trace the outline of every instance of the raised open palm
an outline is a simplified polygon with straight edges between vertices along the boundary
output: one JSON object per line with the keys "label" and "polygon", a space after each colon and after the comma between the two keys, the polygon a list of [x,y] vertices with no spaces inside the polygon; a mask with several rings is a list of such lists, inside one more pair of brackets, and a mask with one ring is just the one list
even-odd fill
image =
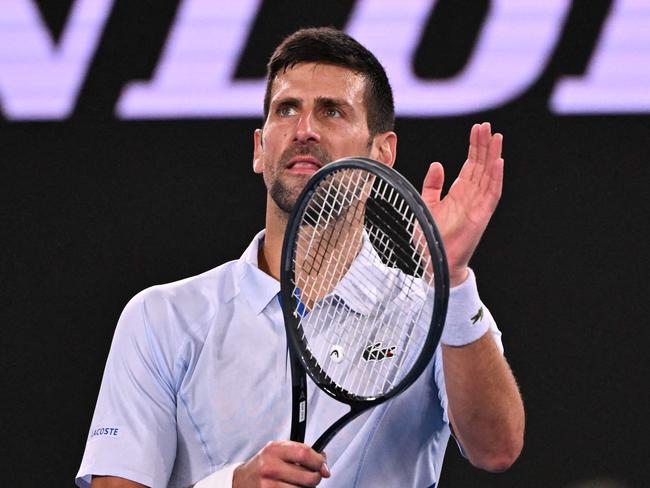
{"label": "raised open palm", "polygon": [[431,163],[423,184],[422,197],[434,218],[443,238],[449,266],[451,286],[456,286],[466,278],[469,261],[499,201],[502,190],[504,161],[501,157],[503,136],[499,134],[492,134],[490,123],[476,124],[471,129],[468,156],[458,176],[445,197],[441,199],[441,193],[444,181],[444,170],[439,162]]}

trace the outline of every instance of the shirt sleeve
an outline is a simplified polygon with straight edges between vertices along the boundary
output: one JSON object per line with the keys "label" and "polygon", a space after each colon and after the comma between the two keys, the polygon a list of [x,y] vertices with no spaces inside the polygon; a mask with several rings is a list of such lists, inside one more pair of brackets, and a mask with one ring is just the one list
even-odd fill
{"label": "shirt sleeve", "polygon": [[119,320],[109,354],[82,462],[76,478],[77,486],[89,487],[92,475],[107,475],[123,477],[153,488],[166,486],[173,466],[176,453],[176,398],[173,377],[174,360],[170,358],[168,341],[164,336],[164,328],[155,330],[147,319],[147,306],[144,291],[128,303]]}

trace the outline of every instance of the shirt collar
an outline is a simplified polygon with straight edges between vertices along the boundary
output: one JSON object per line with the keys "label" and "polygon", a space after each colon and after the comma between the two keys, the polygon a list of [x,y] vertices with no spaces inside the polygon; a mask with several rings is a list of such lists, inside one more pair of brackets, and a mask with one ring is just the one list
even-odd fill
{"label": "shirt collar", "polygon": [[[399,277],[396,270],[388,267],[384,264],[372,245],[365,231],[363,237],[364,241],[361,249],[353,261],[349,270],[329,295],[335,295],[342,299],[347,306],[355,312],[366,316],[376,309],[383,298],[379,295],[386,289],[386,280],[393,280]],[[240,290],[244,295],[255,314],[260,314],[280,292],[280,285],[279,281],[260,270],[258,264],[258,257],[259,247],[263,242],[265,231],[261,230],[255,237],[244,252],[238,262],[240,281]],[[354,276],[365,275],[368,279],[361,283]],[[382,284],[381,289],[373,283]]]}
{"label": "shirt collar", "polygon": [[240,285],[240,290],[251,307],[252,311],[256,314],[260,314],[277,295],[280,290],[280,282],[259,269],[258,262],[258,255],[259,247],[263,242],[265,231],[263,230],[257,234],[242,255],[238,262]]}
{"label": "shirt collar", "polygon": [[[385,282],[396,274],[384,265],[371,243],[365,231],[363,237],[364,241],[361,249],[353,261],[348,271],[332,292],[343,300],[347,306],[356,312],[368,316],[379,304],[381,290],[375,284],[383,283],[382,289],[386,286]],[[367,278],[362,282],[353,277],[363,276]]]}

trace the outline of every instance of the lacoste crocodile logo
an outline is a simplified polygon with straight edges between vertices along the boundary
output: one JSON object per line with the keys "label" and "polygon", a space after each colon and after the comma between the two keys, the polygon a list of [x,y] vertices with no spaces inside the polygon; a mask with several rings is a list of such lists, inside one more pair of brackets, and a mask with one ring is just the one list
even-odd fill
{"label": "lacoste crocodile logo", "polygon": [[484,312],[483,311],[483,307],[481,306],[475,315],[470,318],[471,322],[472,320],[472,325],[474,325],[479,321],[483,319]]}
{"label": "lacoste crocodile logo", "polygon": [[364,360],[369,361],[379,361],[384,359],[393,357],[394,355],[395,346],[384,348],[382,348],[382,343],[378,342],[367,347],[363,352],[362,356]]}

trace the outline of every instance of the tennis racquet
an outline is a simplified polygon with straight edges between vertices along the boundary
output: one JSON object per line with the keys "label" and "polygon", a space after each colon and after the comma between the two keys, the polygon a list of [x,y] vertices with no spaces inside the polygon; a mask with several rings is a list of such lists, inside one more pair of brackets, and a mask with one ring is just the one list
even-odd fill
{"label": "tennis racquet", "polygon": [[401,393],[415,381],[430,362],[440,339],[446,314],[449,290],[448,270],[442,242],[431,215],[417,192],[407,180],[393,169],[370,159],[354,156],[327,165],[313,175],[301,193],[289,219],[283,245],[281,264],[281,296],[292,374],[292,415],[291,440],[304,442],[307,413],[307,373],[319,388],[335,399],[350,406],[350,411],[330,426],[311,447],[320,452],[340,429],[363,412]]}

